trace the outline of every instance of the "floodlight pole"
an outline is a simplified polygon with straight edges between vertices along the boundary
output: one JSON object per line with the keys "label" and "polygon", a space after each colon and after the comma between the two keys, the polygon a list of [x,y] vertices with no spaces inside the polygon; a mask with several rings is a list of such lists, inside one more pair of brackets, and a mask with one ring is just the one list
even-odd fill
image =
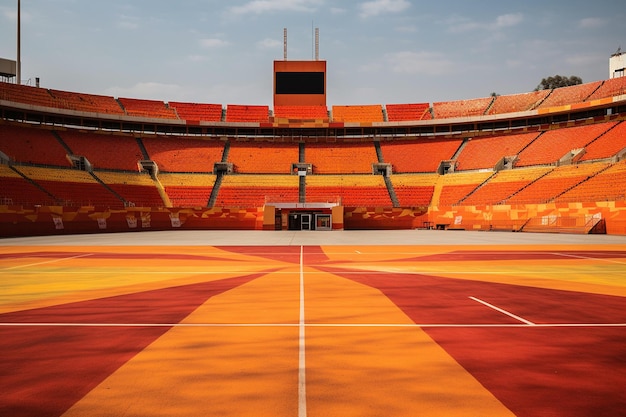
{"label": "floodlight pole", "polygon": [[20,0],[17,0],[17,55],[16,70],[17,84],[20,85],[21,83],[21,4]]}

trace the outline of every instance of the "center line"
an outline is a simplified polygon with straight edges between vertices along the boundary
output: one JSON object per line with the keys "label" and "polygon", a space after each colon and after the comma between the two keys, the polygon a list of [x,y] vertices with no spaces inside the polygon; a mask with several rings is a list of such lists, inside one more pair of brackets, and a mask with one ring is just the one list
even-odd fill
{"label": "center line", "polygon": [[470,296],[469,298],[486,306],[511,317],[526,324],[533,326],[536,324],[534,323],[514,314],[486,302],[477,298],[473,297]]}
{"label": "center line", "polygon": [[307,417],[306,398],[306,376],[305,371],[306,367],[305,360],[305,319],[304,296],[304,282],[303,259],[303,246],[300,247],[300,303],[299,326],[299,363],[298,386],[298,417]]}

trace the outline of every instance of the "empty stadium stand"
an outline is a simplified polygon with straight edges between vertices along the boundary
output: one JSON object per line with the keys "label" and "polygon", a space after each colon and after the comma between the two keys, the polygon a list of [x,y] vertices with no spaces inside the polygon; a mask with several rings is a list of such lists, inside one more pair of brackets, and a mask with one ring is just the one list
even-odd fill
{"label": "empty stadium stand", "polygon": [[377,105],[336,105],[332,106],[332,120],[335,122],[359,122],[363,123],[372,122],[380,122],[384,121],[383,116],[382,105],[375,104]]}
{"label": "empty stadium stand", "polygon": [[125,113],[121,106],[113,97],[107,96],[79,93],[50,89],[49,93],[55,100],[57,106],[61,108],[79,111],[109,114],[124,115]]}
{"label": "empty stadium stand", "polygon": [[190,103],[183,102],[171,101],[168,104],[170,108],[174,110],[180,119],[188,121],[222,121],[223,109],[221,104]]}
{"label": "empty stadium stand", "polygon": [[504,157],[509,156],[515,156],[538,137],[539,133],[521,133],[523,134],[502,135],[479,137],[473,138],[466,143],[456,160],[456,171],[483,169],[493,169],[497,163]]}
{"label": "empty stadium stand", "polygon": [[585,181],[590,177],[607,168],[608,163],[597,163],[593,164],[581,164],[560,166],[548,172],[526,186],[507,200],[508,203],[539,204],[549,202],[567,190]]}
{"label": "empty stadium stand", "polygon": [[167,173],[159,175],[159,179],[165,190],[173,207],[206,207],[208,203],[216,179],[215,175],[200,173],[192,174]]}
{"label": "empty stadium stand", "polygon": [[93,168],[138,171],[138,162],[144,159],[140,149],[132,135],[115,134],[93,131],[64,130],[56,132],[62,141],[71,150],[73,155],[85,156]]}
{"label": "empty stadium stand", "polygon": [[392,180],[395,192],[397,196],[400,207],[404,207],[427,206],[431,204],[435,185],[438,176],[435,174],[399,174],[393,176]]}
{"label": "empty stadium stand", "polygon": [[553,89],[545,99],[536,108],[543,108],[554,107],[578,103],[582,102],[589,98],[601,85],[603,81],[600,81],[582,84]]}
{"label": "empty stadium stand", "polygon": [[119,97],[118,101],[124,109],[127,115],[139,117],[173,119],[179,119],[175,111],[167,106],[163,101],[129,98],[125,98]]}
{"label": "empty stadium stand", "polygon": [[532,168],[516,169],[499,171],[465,198],[461,202],[465,205],[486,205],[503,204],[512,196],[532,182],[554,169],[550,167],[530,167]]}
{"label": "empty stadium stand", "polygon": [[265,205],[267,201],[274,202],[297,202],[299,197],[299,181],[297,176],[293,175],[247,175],[236,174],[232,175],[225,175],[218,194],[216,203],[220,206],[243,207],[259,207]]}
{"label": "empty stadium stand", "polygon": [[580,159],[580,161],[588,161],[615,157],[620,151],[626,151],[626,123],[621,122],[612,128],[611,128],[595,140],[586,146],[584,155]]}
{"label": "empty stadium stand", "polygon": [[626,77],[616,77],[618,78],[613,78],[603,81],[601,86],[588,97],[588,101],[611,97],[620,96],[626,94]]}
{"label": "empty stadium stand", "polygon": [[575,149],[581,149],[599,137],[609,129],[616,123],[610,122],[604,123],[584,125],[572,127],[558,128],[547,131],[541,135],[520,153],[515,165],[519,167],[546,164],[555,164],[569,152]]}
{"label": "empty stadium stand", "polygon": [[547,97],[551,90],[541,90],[526,93],[507,95],[502,95],[496,96],[492,104],[489,108],[487,114],[502,114],[527,111],[534,109]]}
{"label": "empty stadium stand", "polygon": [[335,202],[340,201],[344,206],[353,207],[392,207],[392,201],[385,185],[383,177],[379,175],[314,175],[306,177],[306,202]]}
{"label": "empty stadium stand", "polygon": [[462,139],[442,139],[422,138],[424,139],[389,141],[380,142],[383,158],[383,162],[392,164],[394,173],[436,173],[442,160],[450,160],[462,144]]}
{"label": "empty stadium stand", "polygon": [[408,103],[406,104],[386,104],[385,108],[388,122],[406,121],[427,120],[432,118],[430,111],[430,103]]}
{"label": "empty stadium stand", "polygon": [[626,159],[609,166],[605,170],[601,170],[594,175],[570,189],[555,198],[556,202],[607,202],[623,201],[626,197]]}
{"label": "empty stadium stand", "polygon": [[288,174],[292,172],[292,164],[299,162],[299,148],[297,143],[292,143],[286,144],[280,143],[245,141],[231,141],[228,157],[228,162],[233,163],[235,172],[253,174]]}
{"label": "empty stadium stand", "polygon": [[208,173],[213,172],[214,164],[221,161],[224,148],[224,142],[216,140],[206,140],[182,137],[147,136],[142,138],[142,142],[147,152],[148,159],[153,160],[157,165],[160,172],[187,172]]}
{"label": "empty stadium stand", "polygon": [[264,105],[246,105],[228,104],[226,110],[226,122],[269,122],[269,107]]}
{"label": "empty stadium stand", "polygon": [[433,119],[441,119],[461,117],[467,117],[484,115],[493,101],[494,101],[494,97],[485,97],[487,98],[482,98],[463,100],[439,102],[433,102]]}
{"label": "empty stadium stand", "polygon": [[281,106],[279,105],[274,107],[274,115],[275,119],[284,119],[307,120],[322,120],[329,121],[328,109],[327,106],[307,106],[303,105],[297,106]]}
{"label": "empty stadium stand", "polygon": [[339,146],[328,143],[307,143],[305,146],[306,163],[312,164],[313,172],[317,174],[372,174],[372,164],[378,161],[375,147],[373,142],[364,142],[362,143],[343,143]]}
{"label": "empty stadium stand", "polygon": [[[352,224],[363,225],[376,213],[405,212],[415,218],[402,227],[443,218],[441,225],[488,230],[500,221],[499,227],[518,230],[532,217],[529,230],[541,229],[541,216],[590,216],[611,214],[612,228],[626,234],[626,122],[623,111],[626,77],[549,90],[448,102],[341,106],[313,106],[276,106],[272,113],[268,106],[206,104],[109,97],[0,83],[0,212],[36,209],[41,206],[68,207],[97,207],[100,212],[138,207],[158,211],[183,207],[217,212],[233,208],[233,216],[251,219],[256,226],[270,218],[282,222],[270,212],[263,214],[266,206],[284,206],[297,211],[321,203],[315,207],[344,206],[347,218],[363,208],[363,218]],[[384,220],[393,225],[395,213]]]}
{"label": "empty stadium stand", "polygon": [[45,165],[64,167],[69,167],[71,164],[67,158],[67,152],[51,130],[14,124],[6,124],[0,123],[0,151],[16,163],[21,163]]}

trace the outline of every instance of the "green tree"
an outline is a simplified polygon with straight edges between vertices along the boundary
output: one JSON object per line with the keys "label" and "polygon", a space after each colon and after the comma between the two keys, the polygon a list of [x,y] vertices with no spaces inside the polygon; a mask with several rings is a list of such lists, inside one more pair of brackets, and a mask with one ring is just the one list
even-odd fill
{"label": "green tree", "polygon": [[583,83],[582,78],[578,76],[572,76],[568,77],[560,75],[556,75],[555,76],[551,76],[542,79],[540,83],[535,89],[535,91],[565,87],[574,85],[578,85]]}

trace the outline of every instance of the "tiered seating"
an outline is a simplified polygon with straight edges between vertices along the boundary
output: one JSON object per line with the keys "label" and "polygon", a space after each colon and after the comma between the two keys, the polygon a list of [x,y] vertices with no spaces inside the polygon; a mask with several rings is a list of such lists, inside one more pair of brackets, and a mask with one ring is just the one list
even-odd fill
{"label": "tiered seating", "polygon": [[478,189],[462,202],[463,205],[488,205],[499,204],[507,201],[507,199],[530,183],[551,170],[551,167],[534,167],[521,169],[505,170],[499,172],[494,176],[484,185]]}
{"label": "tiered seating", "polygon": [[164,187],[173,207],[202,207],[207,206],[216,178],[214,175],[206,174],[173,174],[168,173],[159,175],[159,180]]}
{"label": "tiered seating", "polygon": [[298,202],[299,198],[299,178],[295,175],[238,175],[224,175],[215,205],[219,206],[230,207],[262,207],[266,202]]}
{"label": "tiered seating", "polygon": [[382,105],[376,104],[378,105],[336,105],[332,106],[332,120],[336,122],[380,122],[384,121],[382,109]]}
{"label": "tiered seating", "polygon": [[222,121],[222,113],[223,109],[221,104],[187,103],[183,102],[169,101],[169,108],[174,109],[180,119],[190,121]]}
{"label": "tiered seating", "polygon": [[56,199],[49,195],[22,177],[5,165],[0,164],[0,205],[55,205]]}
{"label": "tiered seating", "polygon": [[384,182],[384,178],[380,175],[314,175],[306,177],[306,202],[335,202],[339,196],[343,205],[349,207],[392,207],[392,202]]}
{"label": "tiered seating", "polygon": [[484,168],[492,169],[495,165],[502,157],[516,155],[538,136],[538,133],[523,133],[525,134],[504,135],[484,137],[477,137],[467,142],[457,159],[456,171],[465,170],[486,169]]}
{"label": "tiered seating", "polygon": [[458,173],[447,174],[443,176],[443,181],[441,193],[439,200],[439,206],[449,206],[457,204],[457,203],[468,195],[491,176],[494,172],[462,172]]}
{"label": "tiered seating", "polygon": [[0,150],[13,160],[20,163],[26,163],[50,165],[63,166],[69,166],[65,150],[49,130],[11,125],[4,125],[0,124]]}
{"label": "tiered seating", "polygon": [[111,169],[133,171],[138,171],[138,161],[145,159],[133,136],[113,135],[107,133],[89,132],[84,132],[72,130],[65,131],[58,131],[59,135],[72,151],[73,155],[78,155],[86,157],[91,164],[93,168],[104,169]]}
{"label": "tiered seating", "polygon": [[387,119],[389,122],[402,121],[407,121],[426,120],[431,119],[430,108],[429,103],[412,103],[408,104],[388,104],[385,106],[387,115]]}
{"label": "tiered seating", "polygon": [[583,161],[589,161],[599,159],[612,157],[622,150],[626,149],[626,122],[622,122],[591,143],[585,148],[586,152],[580,160]]}
{"label": "tiered seating", "polygon": [[492,97],[487,97],[485,98],[481,98],[465,100],[438,102],[433,102],[433,109],[434,119],[440,119],[460,117],[467,117],[484,115],[494,98]]}
{"label": "tiered seating", "polygon": [[0,124],[0,151],[16,162],[20,163],[37,164],[69,167],[70,163],[66,157],[67,153],[63,147],[57,140],[51,131],[43,129],[25,127],[14,125],[10,125]]}
{"label": "tiered seating", "polygon": [[594,82],[571,86],[553,89],[551,93],[537,108],[544,108],[560,106],[571,104],[580,103],[586,100],[602,83],[601,81]]}
{"label": "tiered seating", "polygon": [[381,142],[381,146],[384,162],[392,164],[394,173],[434,173],[438,168],[441,161],[451,159],[462,143],[461,139],[440,140],[428,138],[429,139],[420,139],[403,141]]}
{"label": "tiered seating", "polygon": [[47,89],[23,85],[19,85],[10,83],[0,82],[0,99],[2,100],[47,107],[57,107],[57,103],[49,93]]}
{"label": "tiered seating", "polygon": [[363,143],[343,143],[336,146],[327,143],[317,144],[306,144],[305,152],[306,162],[312,164],[314,173],[319,174],[368,174],[372,173],[372,164],[378,161],[375,148],[373,142],[365,142]]}
{"label": "tiered seating", "polygon": [[589,202],[612,201],[623,201],[626,197],[626,160],[623,160],[598,174],[568,191],[555,199],[556,202]]}
{"label": "tiered seating", "polygon": [[622,77],[613,78],[604,81],[600,87],[587,99],[587,101],[610,97],[620,96],[626,94],[626,77],[622,76]]}
{"label": "tiered seating", "polygon": [[547,164],[551,164],[556,162],[568,152],[574,149],[583,148],[615,124],[613,123],[602,123],[596,124],[554,129],[546,132],[540,136],[519,154],[519,158],[515,165],[518,167]]}
{"label": "tiered seating", "polygon": [[502,114],[532,110],[539,103],[550,93],[550,90],[539,90],[541,91],[536,91],[525,93],[510,95],[497,96],[489,109],[488,114]]}
{"label": "tiered seating", "polygon": [[399,174],[391,176],[392,181],[397,198],[401,207],[428,206],[430,203],[433,195],[434,187],[438,177],[437,174]]}
{"label": "tiered seating", "polygon": [[539,204],[548,202],[561,193],[586,179],[590,176],[594,175],[599,171],[606,168],[607,164],[603,163],[597,163],[595,164],[582,164],[561,166],[556,168],[534,182],[530,184],[512,197],[508,199],[507,203]]}
{"label": "tiered seating", "polygon": [[147,207],[160,207],[164,205],[161,197],[153,181],[147,173],[130,173],[108,172],[97,171],[96,174],[102,181],[126,201],[136,206]]}
{"label": "tiered seating", "polygon": [[241,173],[262,174],[287,174],[291,172],[291,164],[297,162],[299,157],[299,149],[297,143],[284,144],[282,143],[258,142],[250,142],[232,141],[228,157],[228,161],[233,163],[235,172]]}
{"label": "tiered seating", "polygon": [[228,104],[226,111],[226,122],[269,122],[269,107],[264,105],[242,105]]}
{"label": "tiered seating", "polygon": [[292,106],[275,106],[274,111],[274,118],[287,119],[314,120],[327,120],[329,119],[327,106],[307,106],[301,105],[299,106],[296,105]]}
{"label": "tiered seating", "polygon": [[146,149],[150,159],[157,163],[160,172],[189,172],[208,173],[213,171],[214,163],[221,161],[224,147],[224,143],[220,141],[213,141],[175,137],[144,137],[142,141]]}
{"label": "tiered seating", "polygon": [[124,111],[116,100],[111,96],[105,96],[71,92],[50,89],[49,93],[55,98],[57,106],[61,108],[79,111],[112,114],[124,115]]}
{"label": "tiered seating", "polygon": [[172,109],[167,107],[163,101],[129,98],[118,98],[118,101],[121,103],[125,110],[127,115],[132,116],[151,118],[178,119],[176,112]]}
{"label": "tiered seating", "polygon": [[88,172],[71,169],[45,168],[37,167],[21,166],[17,169],[60,200],[64,206],[95,206],[115,208],[123,208],[123,202],[94,179]]}

